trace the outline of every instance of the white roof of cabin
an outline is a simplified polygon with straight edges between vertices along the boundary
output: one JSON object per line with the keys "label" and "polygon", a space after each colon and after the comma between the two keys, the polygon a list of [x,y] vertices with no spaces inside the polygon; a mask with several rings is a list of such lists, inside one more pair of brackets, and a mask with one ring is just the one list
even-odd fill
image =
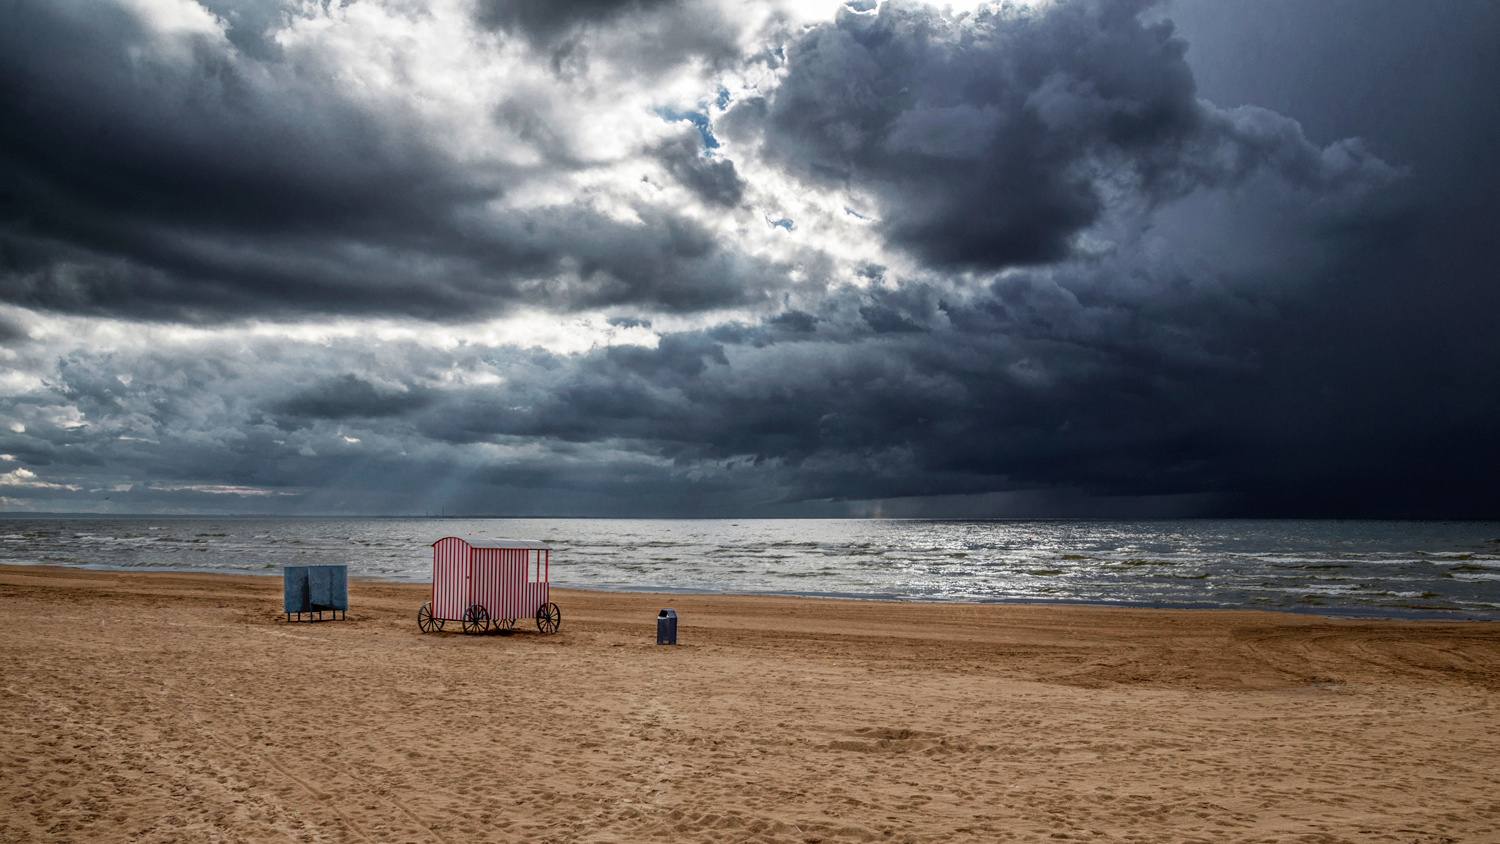
{"label": "white roof of cabin", "polygon": [[474,548],[495,549],[511,549],[550,550],[550,546],[540,541],[516,539],[498,539],[483,537],[454,537]]}

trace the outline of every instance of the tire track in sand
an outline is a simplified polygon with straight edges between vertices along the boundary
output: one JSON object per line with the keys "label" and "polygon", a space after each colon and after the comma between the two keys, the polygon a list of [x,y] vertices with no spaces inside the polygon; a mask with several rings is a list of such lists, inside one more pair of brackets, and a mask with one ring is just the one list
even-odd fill
{"label": "tire track in sand", "polygon": [[1408,640],[1404,631],[1361,626],[1312,632],[1294,629],[1241,632],[1240,639],[1247,652],[1272,669],[1314,683],[1331,678],[1359,680],[1404,678],[1421,682],[1450,682],[1456,680],[1484,687],[1500,687],[1500,661],[1491,638],[1459,634],[1447,637],[1444,648]]}

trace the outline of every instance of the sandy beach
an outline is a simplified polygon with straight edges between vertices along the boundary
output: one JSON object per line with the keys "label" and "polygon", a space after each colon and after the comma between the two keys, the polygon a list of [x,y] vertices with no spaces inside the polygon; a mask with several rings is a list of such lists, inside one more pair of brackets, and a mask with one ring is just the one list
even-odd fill
{"label": "sandy beach", "polygon": [[[426,586],[354,581],[347,621],[290,625],[281,618],[279,577],[107,572],[0,566],[0,842],[922,842],[935,841],[1500,842],[1500,624],[1341,620],[1262,612],[1150,610],[1058,606],[890,603],[771,597],[630,594],[553,590],[564,617],[560,634],[419,635],[414,618]],[[679,647],[653,645],[655,612],[669,605],[682,617]]]}

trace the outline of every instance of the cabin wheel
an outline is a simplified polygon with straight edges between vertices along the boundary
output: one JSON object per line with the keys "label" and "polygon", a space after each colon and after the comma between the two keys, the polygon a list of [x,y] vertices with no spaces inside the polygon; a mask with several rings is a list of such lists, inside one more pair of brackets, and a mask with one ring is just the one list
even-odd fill
{"label": "cabin wheel", "polygon": [[536,621],[539,629],[542,633],[549,634],[556,633],[560,627],[561,615],[559,608],[555,604],[548,602],[539,607],[536,613]]}
{"label": "cabin wheel", "polygon": [[475,634],[487,632],[489,626],[489,618],[487,610],[481,605],[476,604],[469,607],[465,612],[462,623],[464,634]]}
{"label": "cabin wheel", "polygon": [[422,633],[431,633],[440,632],[443,628],[443,620],[434,618],[431,611],[431,602],[423,604],[419,610],[417,615],[419,628]]}

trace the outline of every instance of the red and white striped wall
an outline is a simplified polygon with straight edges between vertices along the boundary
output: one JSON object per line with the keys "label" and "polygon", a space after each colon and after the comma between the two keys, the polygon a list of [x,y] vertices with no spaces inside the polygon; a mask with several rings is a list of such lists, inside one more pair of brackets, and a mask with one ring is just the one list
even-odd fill
{"label": "red and white striped wall", "polygon": [[550,549],[541,543],[518,540],[477,540],[472,543],[457,537],[448,537],[434,543],[432,613],[434,618],[461,621],[468,607],[477,604],[485,608],[490,619],[534,619],[537,609],[549,601]]}

